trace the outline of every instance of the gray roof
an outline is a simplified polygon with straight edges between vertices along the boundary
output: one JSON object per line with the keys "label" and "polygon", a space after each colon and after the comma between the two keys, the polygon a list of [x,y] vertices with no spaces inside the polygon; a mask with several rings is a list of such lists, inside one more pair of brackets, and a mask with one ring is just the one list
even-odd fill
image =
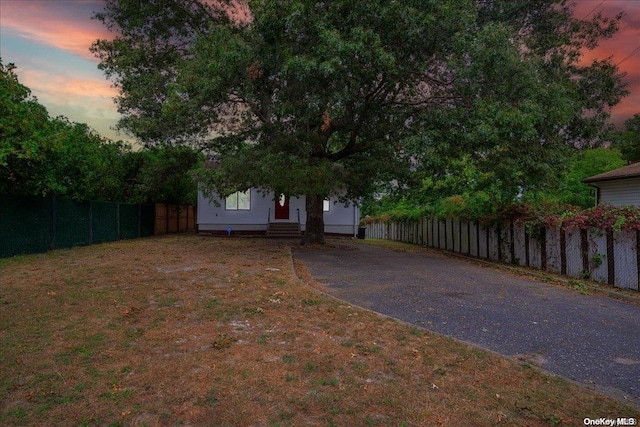
{"label": "gray roof", "polygon": [[582,181],[585,183],[592,183],[604,181],[625,179],[636,178],[640,177],[640,162],[638,162],[607,172],[603,173],[587,178]]}

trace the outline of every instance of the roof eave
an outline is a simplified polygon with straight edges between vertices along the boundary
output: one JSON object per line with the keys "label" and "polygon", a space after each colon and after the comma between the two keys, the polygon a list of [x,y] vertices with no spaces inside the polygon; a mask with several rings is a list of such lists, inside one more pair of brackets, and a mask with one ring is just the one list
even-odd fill
{"label": "roof eave", "polygon": [[582,182],[586,184],[602,182],[608,181],[619,180],[631,179],[636,178],[640,178],[640,174],[630,174],[628,175],[616,176],[612,177],[596,178],[598,177],[584,179]]}

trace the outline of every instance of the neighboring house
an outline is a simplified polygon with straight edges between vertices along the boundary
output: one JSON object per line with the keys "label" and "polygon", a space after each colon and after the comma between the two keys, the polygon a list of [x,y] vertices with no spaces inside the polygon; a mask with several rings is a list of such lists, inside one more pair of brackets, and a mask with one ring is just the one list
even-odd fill
{"label": "neighboring house", "polygon": [[584,179],[583,182],[596,187],[596,205],[605,203],[617,206],[624,206],[629,205],[640,206],[640,161],[614,170]]}
{"label": "neighboring house", "polygon": [[[212,201],[199,192],[198,197],[198,231],[219,234],[260,234],[277,237],[285,237],[288,233],[291,237],[298,236],[305,230],[306,219],[305,196],[289,198],[283,195],[278,198],[274,197],[274,193],[263,194],[255,189],[250,189],[245,192],[237,192],[224,199],[217,198]],[[332,198],[324,201],[324,211],[325,233],[331,235],[357,236],[360,214],[358,205],[351,202],[347,207],[336,198]]]}

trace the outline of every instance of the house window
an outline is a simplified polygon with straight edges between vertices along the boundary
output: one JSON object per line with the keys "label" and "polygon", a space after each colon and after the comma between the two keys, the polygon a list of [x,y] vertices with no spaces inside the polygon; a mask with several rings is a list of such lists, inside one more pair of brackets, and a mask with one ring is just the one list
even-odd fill
{"label": "house window", "polygon": [[323,212],[326,212],[330,211],[330,200],[328,199],[324,199],[323,202]]}
{"label": "house window", "polygon": [[226,210],[250,210],[250,189],[243,192],[238,191],[230,195],[226,198]]}

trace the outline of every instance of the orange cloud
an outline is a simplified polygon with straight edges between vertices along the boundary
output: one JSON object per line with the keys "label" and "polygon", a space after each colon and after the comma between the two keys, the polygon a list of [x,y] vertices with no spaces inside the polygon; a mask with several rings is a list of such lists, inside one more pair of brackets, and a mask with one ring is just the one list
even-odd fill
{"label": "orange cloud", "polygon": [[117,91],[106,81],[98,77],[94,80],[57,74],[53,74],[49,71],[26,69],[17,69],[20,81],[32,90],[33,94],[37,96],[39,102],[46,107],[52,117],[63,115],[75,122],[88,124],[103,136],[113,140],[123,139],[126,141],[133,142],[128,136],[116,133],[113,129],[120,117],[112,99],[117,95]]}
{"label": "orange cloud", "polygon": [[628,84],[627,88],[630,93],[621,103],[612,109],[612,120],[616,125],[620,125],[628,118],[635,114],[640,113],[640,51],[636,51],[640,37],[640,2],[617,0],[611,0],[600,3],[585,1],[577,3],[574,14],[577,17],[587,19],[600,11],[604,16],[612,17],[621,12],[626,13],[621,22],[619,31],[610,39],[602,41],[593,51],[584,51],[583,63],[588,63],[596,59],[605,59],[611,57],[613,63],[618,65],[621,72],[626,73],[625,80]]}
{"label": "orange cloud", "polygon": [[[3,0],[2,5],[1,21],[4,28],[14,31],[22,37],[42,44],[73,53],[79,56],[96,62],[98,60],[88,51],[91,44],[98,39],[109,39],[113,36],[100,21],[91,19],[95,11],[102,10],[103,0],[87,0],[59,1],[54,5],[51,0],[12,1]],[[245,22],[251,19],[246,5],[243,1],[233,0],[229,7],[228,12],[231,17],[241,22]],[[218,0],[203,0],[212,5],[219,6]]]}
{"label": "orange cloud", "polygon": [[109,38],[113,35],[99,22],[91,19],[94,10],[101,9],[102,1],[76,1],[72,3],[67,2],[66,7],[55,5],[50,1],[7,1],[2,3],[2,13],[1,20],[3,28],[13,31],[21,37],[46,45],[73,53],[88,60],[97,61],[89,51],[89,47],[97,38]]}
{"label": "orange cloud", "polygon": [[[20,80],[35,93],[43,104],[48,105],[82,105],[88,107],[99,107],[105,109],[114,110],[113,99],[118,93],[107,81],[103,80],[82,79],[52,74],[44,71],[28,70],[20,71]],[[114,111],[114,116],[118,115]]]}
{"label": "orange cloud", "polygon": [[[66,1],[36,0],[23,1],[13,0],[0,0],[0,21],[4,30],[11,31],[24,38],[75,54],[82,58],[97,62],[96,58],[88,50],[90,45],[98,38],[110,38],[114,36],[98,21],[90,19],[94,12],[101,9],[103,4],[103,0],[82,0]],[[615,123],[619,124],[635,113],[640,113],[640,52],[630,55],[639,46],[640,34],[640,1],[611,0],[603,2],[587,1],[576,2],[575,17],[587,18],[600,11],[606,16],[612,17],[623,10],[627,13],[620,26],[620,30],[612,39],[603,41],[596,49],[584,53],[584,62],[612,57],[614,63],[619,63],[620,70],[627,73],[626,79],[630,95],[612,110]],[[46,73],[26,72],[22,74],[25,84],[34,90],[42,100],[57,104],[69,104],[73,100],[81,102],[84,97],[89,97],[95,100],[102,99],[109,103],[117,92],[105,81],[84,80],[60,76],[51,76]],[[233,0],[230,15],[239,21],[251,21],[251,15],[245,0]],[[220,0],[203,0],[210,4],[215,5]]]}

